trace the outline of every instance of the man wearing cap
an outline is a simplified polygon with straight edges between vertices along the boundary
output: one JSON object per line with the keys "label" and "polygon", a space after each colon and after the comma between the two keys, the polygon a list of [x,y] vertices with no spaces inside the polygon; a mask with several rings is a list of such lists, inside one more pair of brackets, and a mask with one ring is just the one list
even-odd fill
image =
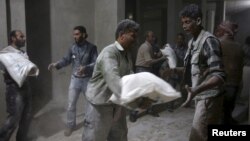
{"label": "man wearing cap", "polygon": [[[75,40],[75,42],[64,57],[60,60],[58,62],[49,64],[48,69],[50,71],[55,68],[60,69],[71,64],[72,64],[72,73],[71,80],[69,88],[68,97],[67,119],[67,120],[66,131],[65,129],[64,135],[66,136],[70,136],[76,126],[76,104],[78,99],[81,92],[84,93],[84,97],[85,97],[85,93],[88,81],[92,75],[93,69],[96,59],[98,55],[96,46],[86,40],[87,36],[86,28],[83,26],[76,26],[73,30],[73,36]],[[85,107],[86,109],[86,105],[85,103]]]}

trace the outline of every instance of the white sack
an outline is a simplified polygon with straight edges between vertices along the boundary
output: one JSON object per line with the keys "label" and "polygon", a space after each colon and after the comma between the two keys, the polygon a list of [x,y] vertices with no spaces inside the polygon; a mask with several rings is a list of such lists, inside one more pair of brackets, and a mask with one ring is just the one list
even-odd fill
{"label": "white sack", "polygon": [[142,97],[147,97],[157,102],[153,104],[159,104],[169,102],[178,98],[182,96],[181,95],[180,92],[178,92],[169,84],[160,78],[151,73],[147,72],[140,72],[142,73],[138,73],[124,76],[121,80],[121,84],[122,88],[121,95],[120,97],[117,97],[114,93],[109,100],[116,104],[124,106],[130,109],[132,109],[136,108],[135,105],[137,105],[135,100]]}
{"label": "white sack", "polygon": [[8,72],[13,79],[19,86],[20,88],[23,84],[23,83],[27,76],[38,76],[39,72],[39,71],[38,67],[26,58],[20,54],[16,53],[1,53],[0,56],[0,61],[5,67]]}
{"label": "white sack", "polygon": [[165,56],[167,56],[168,60],[168,64],[170,68],[175,68],[177,64],[177,59],[174,51],[170,46],[169,44],[165,44],[163,49],[161,49],[162,54]]}

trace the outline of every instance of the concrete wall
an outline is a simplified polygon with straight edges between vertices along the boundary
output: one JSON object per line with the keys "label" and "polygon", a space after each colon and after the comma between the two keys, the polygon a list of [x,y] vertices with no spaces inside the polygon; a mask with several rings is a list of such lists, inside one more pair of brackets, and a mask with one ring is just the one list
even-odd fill
{"label": "concrete wall", "polygon": [[11,27],[11,30],[17,29],[21,30],[25,33],[26,33],[26,29],[25,14],[25,0],[9,0],[10,4],[11,13],[10,11],[11,23],[10,22]]}
{"label": "concrete wall", "polygon": [[[51,15],[50,19],[51,25],[51,62],[54,62],[62,58],[66,53],[73,42],[73,36],[72,38],[73,28],[77,25],[84,25],[86,28],[89,36],[88,39],[92,43],[94,40],[94,12],[94,1],[84,0],[50,0]],[[65,105],[67,102],[68,88],[70,81],[71,71],[70,66],[57,71],[52,72],[52,96],[57,105]]]}
{"label": "concrete wall", "polygon": [[94,27],[95,31],[95,43],[97,44],[99,52],[102,48],[103,48],[109,44],[113,43],[115,40],[115,32],[117,24],[119,21],[125,18],[125,0],[95,0],[95,13],[94,17],[95,23]]}
{"label": "concrete wall", "polygon": [[[7,20],[6,5],[5,1],[0,1],[0,18],[1,16],[0,25],[0,49],[4,48],[7,44]],[[1,123],[5,116],[5,97],[4,90],[5,92],[4,88],[3,77],[1,73],[0,74],[0,114],[1,112],[0,117],[0,123]]]}
{"label": "concrete wall", "polygon": [[1,16],[0,25],[0,38],[1,36],[0,41],[0,49],[1,49],[7,45],[7,16],[6,9],[6,5],[5,1],[0,1],[0,18]]}

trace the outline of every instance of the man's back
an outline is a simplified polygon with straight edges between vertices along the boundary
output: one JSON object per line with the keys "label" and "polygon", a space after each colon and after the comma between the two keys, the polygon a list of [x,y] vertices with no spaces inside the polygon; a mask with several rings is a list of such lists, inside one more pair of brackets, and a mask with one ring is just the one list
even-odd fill
{"label": "man's back", "polygon": [[228,39],[225,39],[221,40],[221,41],[223,56],[223,61],[225,69],[227,75],[227,79],[226,83],[231,84],[239,84],[241,80],[242,75],[243,61],[243,51],[238,42]]}
{"label": "man's back", "polygon": [[145,42],[140,46],[137,54],[136,65],[136,66],[145,67],[150,67],[152,66],[148,64],[145,62],[152,59],[152,49],[150,43],[148,43],[147,41]]}

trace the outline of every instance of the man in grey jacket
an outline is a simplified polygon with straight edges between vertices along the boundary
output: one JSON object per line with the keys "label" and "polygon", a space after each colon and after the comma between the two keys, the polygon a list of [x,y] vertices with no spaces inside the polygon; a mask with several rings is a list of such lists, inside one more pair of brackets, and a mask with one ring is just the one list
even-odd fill
{"label": "man in grey jacket", "polygon": [[75,40],[75,42],[64,57],[59,61],[58,62],[49,64],[48,69],[51,71],[53,68],[60,69],[70,64],[72,64],[72,73],[71,80],[69,88],[68,97],[67,119],[67,127],[64,133],[65,136],[70,136],[74,129],[76,125],[76,104],[78,99],[81,92],[84,93],[84,97],[85,97],[85,93],[88,81],[92,75],[93,70],[96,59],[98,55],[97,51],[97,47],[86,40],[87,36],[88,36],[85,27],[81,26],[76,26],[73,31],[73,36]]}
{"label": "man in grey jacket", "polygon": [[82,141],[127,141],[126,109],[120,106],[113,103],[109,102],[109,99],[113,93],[119,97],[121,93],[121,87],[120,82],[122,77],[132,73],[132,63],[131,56],[129,50],[133,44],[136,40],[139,27],[137,23],[131,20],[126,19],[121,21],[118,25],[116,31],[116,41],[110,45],[104,48],[98,57],[95,65],[93,75],[89,82],[87,89],[86,96],[90,104],[88,106],[84,123],[84,129],[82,139]]}

